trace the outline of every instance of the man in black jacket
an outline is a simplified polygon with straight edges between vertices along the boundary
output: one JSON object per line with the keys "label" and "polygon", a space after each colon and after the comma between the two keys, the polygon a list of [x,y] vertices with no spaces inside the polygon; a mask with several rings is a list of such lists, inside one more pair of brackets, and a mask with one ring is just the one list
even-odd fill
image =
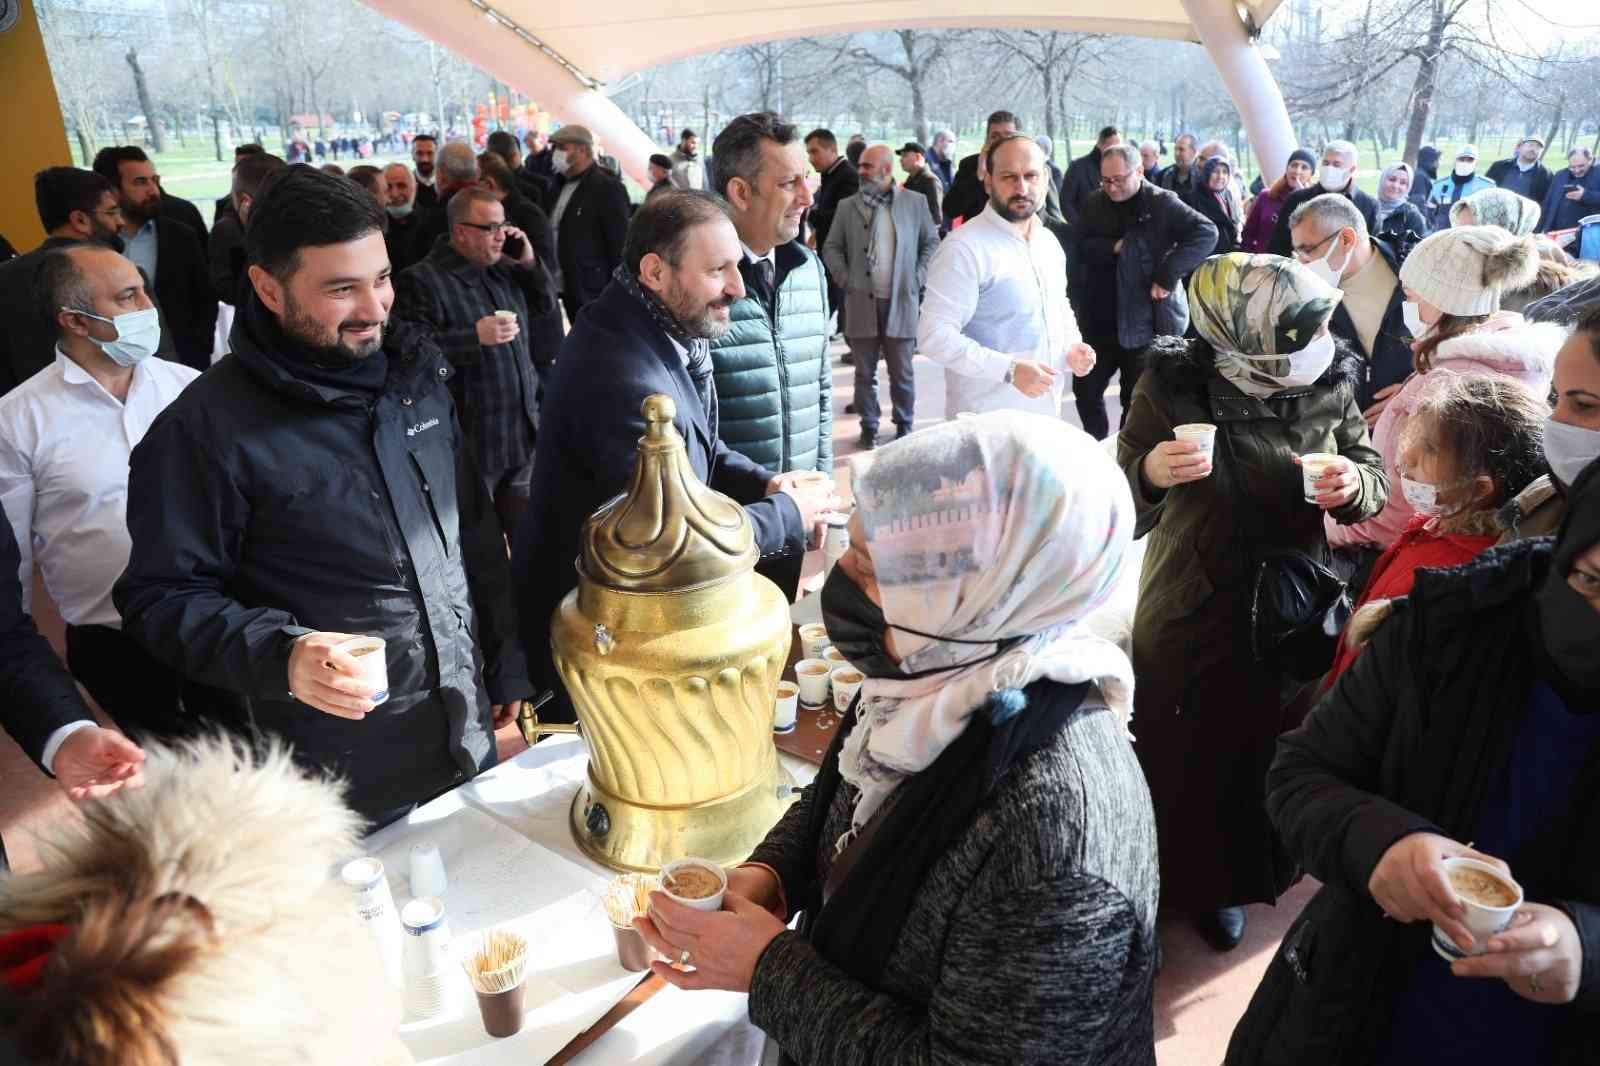
{"label": "man in black jacket", "polygon": [[576,583],[582,524],[605,501],[628,488],[647,423],[642,407],[649,396],[669,398],[691,468],[699,479],[743,505],[762,555],[802,552],[821,514],[838,506],[831,478],[814,473],[775,475],[722,444],[718,432],[718,408],[708,342],[729,330],[729,307],[745,293],[739,267],[743,252],[725,203],[708,193],[676,190],[660,193],[638,209],[630,226],[624,264],[567,337],[551,387],[553,402],[541,425],[530,508],[520,524],[512,557],[525,651],[537,684],[556,693],[549,721],[574,721],[574,710],[550,660],[550,615]]}
{"label": "man in black jacket", "polygon": [[438,198],[435,204],[422,212],[411,235],[410,260],[413,264],[426,257],[440,238],[448,234],[450,227],[447,212],[449,200],[458,190],[477,186],[479,179],[477,159],[469,144],[453,140],[442,147],[437,154],[435,173],[437,179],[434,188]]}
{"label": "man in black jacket", "polygon": [[[363,188],[308,167],[293,167],[269,184],[253,209],[248,238],[252,295],[235,322],[232,352],[163,412],[131,455],[127,516],[132,557],[113,594],[127,633],[208,693],[196,694],[191,711],[245,734],[286,739],[302,762],[348,779],[351,807],[380,825],[495,762],[495,725],[509,723],[529,688],[516,639],[504,538],[467,449],[446,387],[452,370],[429,338],[401,323],[387,322],[392,297],[381,210]],[[385,640],[388,701],[340,644],[358,634]]]}
{"label": "man in black jacket", "polygon": [[1532,134],[1518,143],[1515,156],[1493,163],[1485,176],[1500,188],[1506,189],[1542,205],[1547,194],[1553,177],[1551,170],[1541,163],[1541,157],[1545,148],[1542,138]]}
{"label": "man in black jacket", "polygon": [[1399,260],[1391,246],[1369,235],[1364,218],[1352,202],[1336,194],[1323,194],[1301,204],[1290,221],[1294,256],[1344,293],[1329,322],[1330,332],[1349,342],[1364,357],[1364,371],[1357,398],[1370,427],[1413,371],[1412,338],[1403,318],[1404,291],[1399,281]]}
{"label": "man in black jacket", "polygon": [[[537,382],[530,355],[527,325],[533,313],[553,309],[555,298],[538,272],[533,247],[522,230],[507,223],[503,205],[488,188],[459,190],[450,200],[451,232],[437,243],[428,256],[395,279],[395,315],[428,331],[455,369],[449,387],[476,466],[508,537],[515,532],[517,518],[526,506],[535,435]],[[518,255],[507,250],[514,237],[518,243]]]}
{"label": "man in black jacket", "polygon": [[[197,207],[189,200],[171,195],[162,190],[160,194],[159,212],[161,216],[182,223],[190,228],[200,240],[202,247],[206,245],[208,230]],[[160,180],[158,174],[156,180],[159,188]]]}
{"label": "man in black jacket", "polygon": [[162,195],[156,170],[142,149],[132,146],[102,148],[95,158],[94,169],[117,189],[122,213],[124,254],[143,270],[161,307],[164,324],[173,334],[173,349],[178,361],[203,371],[209,366],[214,349],[218,305],[210,279],[203,237],[188,225],[161,214],[160,205]]}
{"label": "man in black jacket", "polygon": [[1369,233],[1375,231],[1377,205],[1374,198],[1356,187],[1359,157],[1357,147],[1349,141],[1335,140],[1324,146],[1316,183],[1291,193],[1280,212],[1267,249],[1272,254],[1287,257],[1291,255],[1293,242],[1290,233],[1290,220],[1296,209],[1313,198],[1329,192],[1339,193],[1352,201],[1363,216]]}
{"label": "man in black jacket", "polygon": [[531,272],[538,275],[551,296],[547,309],[540,311],[533,297],[529,295],[529,317],[523,320],[528,351],[542,388],[547,379],[565,335],[563,314],[555,288],[554,273],[558,261],[554,233],[549,217],[540,204],[521,194],[514,172],[496,165],[491,159],[480,159],[481,182],[501,203],[507,224],[520,232],[530,246],[535,262]]}
{"label": "man in black jacket", "polygon": [[569,322],[576,322],[579,311],[603,291],[621,260],[630,212],[629,198],[621,181],[596,163],[593,135],[584,126],[568,124],[551,136],[552,164],[562,182],[549,207],[550,221],[556,232],[556,247],[559,265],[558,280]]}
{"label": "man in black jacket", "polygon": [[414,175],[409,167],[402,163],[390,163],[383,171],[384,205],[388,218],[385,239],[392,271],[397,274],[413,264],[412,249],[420,216],[417,210],[416,198],[417,190]]}
{"label": "man in black jacket", "polygon": [[[811,246],[818,254],[825,245],[838,205],[859,191],[859,176],[855,166],[839,151],[835,134],[828,129],[818,128],[808,133],[804,141],[808,161],[820,177],[819,187],[808,213],[808,219],[814,236]],[[838,330],[843,332],[843,290],[840,281],[830,275],[827,280],[829,308],[839,314]]]}
{"label": "man in black jacket", "polygon": [[244,300],[247,292],[245,234],[250,209],[264,182],[287,165],[280,157],[263,152],[241,155],[234,164],[229,201],[234,207],[227,215],[217,217],[211,233],[208,260],[212,287],[220,300],[236,307]]}
{"label": "man in black jacket", "polygon": [[0,306],[5,312],[5,326],[0,331],[0,396],[8,392],[54,361],[54,323],[36,310],[34,283],[45,254],[52,249],[81,241],[93,241],[121,251],[121,211],[114,187],[95,172],[69,167],[52,167],[39,171],[34,178],[35,198],[40,221],[48,236],[38,248],[0,264]]}
{"label": "man in black jacket", "polygon": [[419,134],[412,140],[411,151],[414,166],[415,202],[418,213],[426,213],[439,204],[440,196],[436,186],[436,167],[437,139],[429,134]]}
{"label": "man in black jacket", "polygon": [[1062,183],[1061,198],[1061,209],[1068,222],[1074,226],[1079,224],[1083,202],[1100,187],[1100,162],[1102,151],[1121,142],[1120,132],[1114,125],[1100,129],[1095,145],[1089,152],[1070,163]]}
{"label": "man in black jacket", "polygon": [[[943,217],[952,227],[957,221],[975,217],[983,211],[990,199],[980,167],[980,162],[996,142],[1019,131],[1017,116],[1008,111],[997,111],[988,116],[985,141],[980,151],[961,160],[952,183],[947,189],[943,204]],[[1063,218],[1060,202],[1060,190],[1052,184],[1047,190],[1046,198],[1039,212],[1041,218],[1061,239]]]}
{"label": "man in black jacket", "polygon": [[1185,132],[1175,138],[1173,147],[1174,163],[1161,172],[1159,179],[1151,179],[1162,188],[1175,193],[1186,200],[1196,184],[1199,176],[1195,166],[1198,154],[1199,143],[1196,134]]}
{"label": "man in black jacket", "polygon": [[899,149],[899,158],[901,169],[906,175],[903,185],[906,190],[919,193],[927,199],[931,214],[936,228],[942,223],[942,204],[944,188],[939,178],[926,164],[926,157],[923,147],[915,142],[909,142]]}

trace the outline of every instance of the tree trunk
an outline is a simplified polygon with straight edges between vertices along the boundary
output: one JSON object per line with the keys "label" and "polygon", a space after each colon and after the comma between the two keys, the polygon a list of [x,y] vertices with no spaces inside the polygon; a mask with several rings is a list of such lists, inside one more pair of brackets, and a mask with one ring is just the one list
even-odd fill
{"label": "tree trunk", "polygon": [[1054,74],[1052,65],[1046,63],[1040,69],[1045,111],[1044,117],[1045,133],[1054,144],[1057,138],[1058,125],[1057,102],[1054,86]]}
{"label": "tree trunk", "polygon": [[1564,110],[1567,99],[1567,93],[1563,90],[1558,97],[1554,113],[1545,142],[1548,147],[1555,147],[1556,139],[1560,132],[1564,119]]}
{"label": "tree trunk", "polygon": [[148,88],[147,81],[135,49],[130,47],[124,57],[132,71],[136,93],[141,109],[148,122],[148,126],[153,142],[154,151],[159,154],[167,152],[167,141],[165,128],[152,101]]}
{"label": "tree trunk", "polygon": [[217,109],[214,105],[211,109],[211,119],[216,161],[220,163],[224,161],[221,127],[221,118]]}
{"label": "tree trunk", "polygon": [[1434,0],[1426,52],[1420,59],[1411,95],[1411,112],[1408,124],[1403,159],[1414,167],[1431,112],[1437,84],[1444,30],[1444,13],[1440,0]]}
{"label": "tree trunk", "polygon": [[96,147],[94,142],[81,123],[74,123],[74,132],[80,151],[84,166],[88,167],[94,158]]}

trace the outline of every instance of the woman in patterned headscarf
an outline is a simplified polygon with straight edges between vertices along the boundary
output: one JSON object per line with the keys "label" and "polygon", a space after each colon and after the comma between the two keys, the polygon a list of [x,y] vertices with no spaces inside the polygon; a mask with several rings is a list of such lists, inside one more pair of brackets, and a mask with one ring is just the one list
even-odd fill
{"label": "woman in patterned headscarf", "polygon": [[[1134,691],[1131,663],[1120,648],[1089,633],[1085,620],[1116,586],[1132,535],[1133,505],[1120,473],[1092,438],[1055,418],[1006,411],[926,429],[883,448],[857,480],[850,549],[831,572],[821,597],[829,636],[866,680],[815,780],[746,864],[730,872],[727,911],[704,915],[658,897],[641,929],[658,949],[697,968],[686,974],[659,963],[655,971],[679,987],[748,990],[750,1019],[779,1043],[788,1061],[817,1066],[893,1066],[933,1060],[979,1066],[1040,1062],[1086,1066],[1153,1066],[1156,876],[1155,831],[1149,799],[1125,730]],[[784,929],[796,912],[805,913],[798,931]]]}
{"label": "woman in patterned headscarf", "polygon": [[[1207,939],[1222,951],[1235,946],[1244,932],[1243,904],[1273,901],[1292,879],[1293,867],[1276,844],[1263,807],[1263,781],[1278,734],[1297,723],[1314,686],[1294,682],[1252,654],[1251,609],[1258,563],[1270,553],[1292,550],[1326,561],[1323,513],[1347,523],[1371,516],[1385,503],[1387,486],[1380,457],[1370,444],[1355,396],[1362,362],[1326,329],[1340,293],[1292,259],[1238,253],[1207,259],[1191,278],[1191,308],[1199,339],[1157,338],[1118,442],[1118,456],[1134,495],[1139,534],[1150,536],[1134,623],[1133,656],[1139,687],[1133,729],[1158,816],[1164,904],[1194,916]],[[1297,456],[1329,452],[1337,457],[1319,483],[1315,503],[1306,500]],[[1213,449],[1174,439],[1174,428],[1195,422],[1217,426]]]}

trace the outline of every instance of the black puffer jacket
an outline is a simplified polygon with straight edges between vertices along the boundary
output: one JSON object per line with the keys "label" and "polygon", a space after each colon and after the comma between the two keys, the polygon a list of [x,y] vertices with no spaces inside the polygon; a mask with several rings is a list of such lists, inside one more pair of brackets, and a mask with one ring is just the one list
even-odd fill
{"label": "black puffer jacket", "polygon": [[[1324,885],[1288,931],[1231,1042],[1227,1066],[1328,1066],[1372,1062],[1386,1045],[1395,1004],[1418,959],[1430,950],[1428,922],[1403,924],[1386,919],[1366,889],[1372,872],[1387,848],[1412,831],[1434,832],[1470,841],[1488,786],[1502,771],[1540,667],[1529,603],[1552,564],[1551,541],[1534,539],[1495,549],[1460,569],[1420,572],[1413,593],[1300,728],[1282,737],[1267,783],[1267,810],[1293,856]],[[1558,1055],[1550,1066],[1593,1062],[1600,1015],[1600,838],[1600,758],[1591,755],[1572,792],[1570,822],[1553,838],[1512,857],[1513,870],[1524,882],[1548,885],[1543,902],[1560,907],[1573,919],[1585,946],[1579,997],[1564,1013]]]}
{"label": "black puffer jacket", "polygon": [[[233,729],[256,729],[291,740],[303,761],[348,775],[352,807],[370,816],[413,802],[495,761],[490,705],[531,695],[509,595],[509,566],[498,520],[471,465],[446,385],[451,369],[426,336],[391,320],[385,343],[389,376],[375,399],[306,380],[282,354],[287,342],[253,296],[232,329],[232,353],[206,373],[159,416],[131,457],[127,521],[132,540],[131,562],[113,592],[127,632],[157,657],[215,692],[216,703],[199,711]],[[360,722],[333,717],[291,699],[286,686],[291,641],[318,629],[381,636],[386,640],[391,698]]]}

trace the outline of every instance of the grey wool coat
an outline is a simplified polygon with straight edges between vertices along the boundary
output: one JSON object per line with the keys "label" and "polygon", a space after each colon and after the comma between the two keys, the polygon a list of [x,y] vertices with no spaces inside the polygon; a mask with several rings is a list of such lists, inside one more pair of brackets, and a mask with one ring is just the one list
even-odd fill
{"label": "grey wool coat", "polygon": [[[971,823],[928,869],[876,987],[860,982],[818,952],[805,931],[832,868],[834,848],[807,839],[816,786],[809,786],[750,858],[777,869],[791,911],[808,911],[801,931],[786,931],[773,940],[758,962],[749,991],[749,1019],[780,1044],[787,1062],[803,1066],[1154,1066],[1153,984],[1158,955],[1155,927],[1158,890],[1153,812],[1132,747],[1118,717],[1091,694],[1050,743],[1011,767],[979,806]],[[821,842],[833,842],[849,828],[857,791],[842,780],[821,829]]]}
{"label": "grey wool coat", "polygon": [[[911,339],[916,336],[922,290],[930,261],[940,242],[937,228],[924,195],[897,186],[892,190],[891,215],[895,233],[894,269],[886,336]],[[875,336],[878,319],[867,261],[873,214],[858,192],[840,202],[821,255],[830,275],[845,288],[845,329],[848,336]]]}

